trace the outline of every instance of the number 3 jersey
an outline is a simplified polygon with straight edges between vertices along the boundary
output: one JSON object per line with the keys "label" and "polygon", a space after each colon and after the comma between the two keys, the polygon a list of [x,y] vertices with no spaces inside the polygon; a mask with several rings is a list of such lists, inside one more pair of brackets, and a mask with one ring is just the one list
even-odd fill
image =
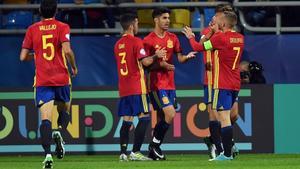
{"label": "number 3 jersey", "polygon": [[29,50],[34,49],[35,60],[36,74],[34,86],[63,86],[67,85],[71,82],[66,63],[66,59],[62,50],[62,42],[70,42],[70,29],[68,25],[51,18],[52,19],[46,19],[36,23],[30,26],[27,31],[23,43],[22,48],[29,49]]}
{"label": "number 3 jersey", "polygon": [[124,34],[116,43],[114,47],[114,53],[117,64],[117,68],[119,83],[118,82],[119,89],[119,93],[120,97],[132,95],[138,95],[147,93],[146,88],[145,78],[143,66],[139,61],[146,56],[142,40],[129,34]]}

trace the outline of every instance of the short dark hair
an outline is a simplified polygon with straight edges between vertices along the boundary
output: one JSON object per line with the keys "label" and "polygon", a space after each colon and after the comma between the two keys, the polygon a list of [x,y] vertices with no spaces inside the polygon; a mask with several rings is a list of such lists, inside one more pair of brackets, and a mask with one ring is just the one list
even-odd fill
{"label": "short dark hair", "polygon": [[233,27],[237,24],[237,16],[235,12],[231,11],[225,11],[223,12],[226,19],[232,28]]}
{"label": "short dark hair", "polygon": [[45,18],[50,18],[54,17],[57,9],[57,1],[55,0],[42,0],[40,6],[40,12],[42,17]]}
{"label": "short dark hair", "polygon": [[229,11],[233,11],[233,7],[229,4],[221,4],[217,5],[215,9],[215,13]]}
{"label": "short dark hair", "polygon": [[122,15],[121,15],[120,19],[120,23],[123,29],[123,30],[127,30],[131,24],[135,21],[136,18],[137,20],[138,16],[136,14],[130,13],[126,13]]}
{"label": "short dark hair", "polygon": [[165,7],[158,7],[160,8],[155,8],[152,13],[152,15],[153,19],[160,16],[165,13],[166,13],[170,14],[171,12],[171,10]]}

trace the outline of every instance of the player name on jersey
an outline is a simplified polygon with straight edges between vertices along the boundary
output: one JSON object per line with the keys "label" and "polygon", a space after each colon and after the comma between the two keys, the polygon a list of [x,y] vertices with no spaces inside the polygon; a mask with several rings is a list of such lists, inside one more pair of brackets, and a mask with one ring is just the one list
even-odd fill
{"label": "player name on jersey", "polygon": [[55,25],[57,24],[52,24],[50,25],[43,25],[39,26],[39,30],[42,31],[55,30],[57,26]]}

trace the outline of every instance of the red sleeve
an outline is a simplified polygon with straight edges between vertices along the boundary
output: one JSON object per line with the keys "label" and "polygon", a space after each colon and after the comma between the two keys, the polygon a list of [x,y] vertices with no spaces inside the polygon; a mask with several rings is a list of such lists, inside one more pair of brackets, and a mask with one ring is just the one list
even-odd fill
{"label": "red sleeve", "polygon": [[210,41],[213,49],[222,49],[226,46],[225,35],[226,34],[219,32],[221,33],[217,33],[210,38]]}
{"label": "red sleeve", "polygon": [[25,37],[23,41],[22,48],[31,49],[33,49],[33,44],[32,31],[30,30],[33,30],[29,28],[26,33]]}
{"label": "red sleeve", "polygon": [[174,38],[175,43],[174,47],[175,45],[175,52],[178,53],[182,53],[182,51],[179,40],[178,39],[176,35]]}
{"label": "red sleeve", "polygon": [[152,55],[151,52],[151,48],[152,46],[150,42],[146,39],[144,39],[143,42],[144,47],[145,51],[145,54],[148,56]]}
{"label": "red sleeve", "polygon": [[203,45],[199,44],[200,43],[196,41],[195,38],[190,38],[189,41],[191,46],[194,51],[200,52],[204,51],[204,49]]}
{"label": "red sleeve", "polygon": [[137,55],[136,56],[138,60],[139,60],[147,56],[146,53],[145,48],[144,50],[144,46],[142,40],[138,39],[137,41],[136,52]]}
{"label": "red sleeve", "polygon": [[204,28],[201,32],[201,35],[205,35],[209,33],[211,30],[209,27]]}
{"label": "red sleeve", "polygon": [[62,30],[60,34],[60,41],[61,43],[65,42],[69,42],[70,40],[70,29],[68,25],[63,25]]}

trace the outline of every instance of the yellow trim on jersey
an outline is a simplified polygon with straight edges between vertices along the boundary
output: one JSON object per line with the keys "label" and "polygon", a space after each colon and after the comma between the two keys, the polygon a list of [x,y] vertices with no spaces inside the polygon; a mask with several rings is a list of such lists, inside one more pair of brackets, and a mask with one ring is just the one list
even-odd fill
{"label": "yellow trim on jersey", "polygon": [[219,88],[219,84],[218,86],[219,82],[219,63],[218,50],[215,50],[214,55],[214,89]]}
{"label": "yellow trim on jersey", "polygon": [[141,97],[142,97],[142,101],[145,113],[148,112],[149,112],[148,103],[146,94],[142,94]]}
{"label": "yellow trim on jersey", "polygon": [[218,101],[219,89],[215,89],[214,91],[214,95],[213,99],[212,108],[214,110],[218,109],[217,108]]}
{"label": "yellow trim on jersey", "polygon": [[139,60],[137,60],[138,66],[140,73],[140,82],[141,86],[142,94],[147,94],[146,82],[145,81],[145,76],[143,67]]}
{"label": "yellow trim on jersey", "polygon": [[[212,102],[212,70],[208,71],[210,70],[206,70],[206,71],[208,82],[207,87],[208,85],[208,102]],[[206,55],[206,63],[212,63],[212,60],[211,51],[205,51],[207,52]]]}
{"label": "yellow trim on jersey", "polygon": [[70,99],[69,102],[71,106],[72,96],[72,85],[70,84],[69,86],[70,90]]}
{"label": "yellow trim on jersey", "polygon": [[160,108],[162,108],[162,105],[159,98],[157,94],[157,92],[153,91],[152,93],[155,100],[159,107]]}
{"label": "yellow trim on jersey", "polygon": [[34,82],[33,83],[33,87],[37,86],[36,85],[36,72],[35,70]]}
{"label": "yellow trim on jersey", "polygon": [[35,105],[37,105],[36,98],[36,87],[34,87],[34,99]]}
{"label": "yellow trim on jersey", "polygon": [[63,48],[62,51],[62,56],[65,68],[66,68],[69,76],[69,85],[71,85],[72,84],[71,77],[70,73],[68,69],[66,57],[64,51],[63,53]]}

